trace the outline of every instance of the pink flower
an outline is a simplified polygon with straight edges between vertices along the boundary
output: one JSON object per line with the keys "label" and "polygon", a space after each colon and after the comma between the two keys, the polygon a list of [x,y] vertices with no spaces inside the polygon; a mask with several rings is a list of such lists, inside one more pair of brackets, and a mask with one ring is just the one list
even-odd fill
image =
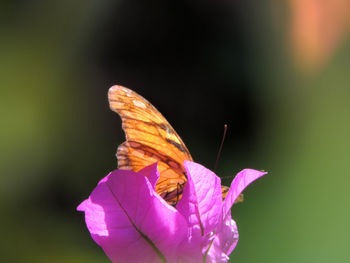
{"label": "pink flower", "polygon": [[81,203],[78,207],[78,211],[84,211],[87,226],[95,242],[101,246],[112,262],[228,262],[228,256],[236,246],[238,239],[238,231],[235,223],[232,219],[230,210],[237,197],[244,189],[249,184],[266,173],[250,169],[246,169],[240,172],[233,181],[225,201],[222,202],[221,184],[220,179],[214,173],[197,163],[186,161],[184,165],[187,171],[188,181],[184,187],[183,196],[175,208],[165,202],[155,191],[155,186],[159,176],[156,163],[136,172],[121,170],[115,170],[99,182],[88,199]]}

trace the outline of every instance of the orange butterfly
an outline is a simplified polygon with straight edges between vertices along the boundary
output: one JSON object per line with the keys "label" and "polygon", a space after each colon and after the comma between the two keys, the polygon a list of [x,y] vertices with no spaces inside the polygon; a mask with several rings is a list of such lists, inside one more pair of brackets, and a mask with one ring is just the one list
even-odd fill
{"label": "orange butterfly", "polygon": [[[170,204],[175,205],[180,198],[184,186],[187,180],[186,173],[183,164],[185,160],[193,160],[187,148],[179,136],[158,110],[149,102],[135,92],[122,86],[115,85],[110,88],[108,94],[109,104],[111,109],[120,115],[122,122],[122,127],[126,135],[126,141],[119,146],[117,151],[118,167],[120,169],[138,171],[151,164],[158,162],[158,169],[160,177],[156,185],[156,192]],[[229,187],[222,186],[223,196],[225,197]]]}

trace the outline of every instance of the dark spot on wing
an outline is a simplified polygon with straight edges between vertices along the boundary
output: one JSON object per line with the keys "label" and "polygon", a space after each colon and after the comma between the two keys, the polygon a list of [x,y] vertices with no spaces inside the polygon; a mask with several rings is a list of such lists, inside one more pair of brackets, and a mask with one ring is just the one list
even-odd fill
{"label": "dark spot on wing", "polygon": [[167,138],[166,141],[173,145],[179,150],[180,150],[180,151],[185,153],[186,151],[184,147],[180,144],[172,140]]}
{"label": "dark spot on wing", "polygon": [[171,130],[166,124],[162,123],[159,124],[158,122],[156,125],[163,130],[168,133],[169,133],[173,132]]}

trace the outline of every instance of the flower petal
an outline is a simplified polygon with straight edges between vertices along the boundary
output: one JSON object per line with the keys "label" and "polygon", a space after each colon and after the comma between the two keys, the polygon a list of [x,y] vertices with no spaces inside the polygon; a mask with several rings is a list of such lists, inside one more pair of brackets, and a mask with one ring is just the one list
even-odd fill
{"label": "flower petal", "polygon": [[158,171],[157,168],[157,162],[155,162],[155,163],[145,167],[139,171],[138,170],[138,174],[142,174],[143,176],[147,177],[153,188],[154,190],[156,186],[156,184],[160,176]]}
{"label": "flower petal", "polygon": [[223,218],[226,218],[226,216],[228,212],[231,208],[237,198],[248,185],[260,177],[268,173],[264,172],[263,172],[251,169],[245,169],[238,173],[231,184],[230,189],[225,199],[223,206]]}
{"label": "flower petal", "polygon": [[183,195],[176,207],[181,214],[188,218],[191,225],[196,225],[200,227],[201,233],[202,236],[206,235],[214,230],[218,222],[222,206],[222,201],[221,180],[213,172],[201,165],[190,161],[185,161],[184,164],[187,174],[188,180],[184,188]]}
{"label": "flower petal", "polygon": [[188,224],[188,239],[183,242],[179,248],[179,262],[203,262],[203,248],[207,248],[211,240],[208,239],[209,234],[214,230],[218,223],[222,210],[222,196],[220,179],[212,172],[199,164],[185,160],[184,164],[187,174],[188,180],[184,188],[182,197],[176,206],[177,210],[184,216]]}
{"label": "flower petal", "polygon": [[86,223],[93,238],[103,249],[112,262],[162,262],[166,261],[171,262],[175,261],[176,257],[176,248],[186,235],[186,223],[182,215],[171,206],[166,203],[154,190],[147,178],[135,172],[122,170],[116,170],[103,179],[94,190],[88,199],[83,202],[77,209],[81,211],[85,211]]}
{"label": "flower petal", "polygon": [[209,248],[206,258],[206,263],[213,262],[227,262],[229,258],[228,255],[232,252],[236,245],[238,241],[239,236],[237,227],[235,221],[231,219],[231,214],[228,214],[223,222],[221,226],[218,230],[212,243]]}

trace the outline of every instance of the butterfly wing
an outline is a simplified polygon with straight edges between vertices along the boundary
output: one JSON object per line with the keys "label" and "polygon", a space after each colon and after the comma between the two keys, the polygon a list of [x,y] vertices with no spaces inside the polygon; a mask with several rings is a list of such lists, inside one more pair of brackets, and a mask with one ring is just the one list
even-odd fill
{"label": "butterfly wing", "polygon": [[174,203],[182,191],[184,185],[187,180],[183,163],[186,159],[192,161],[192,158],[186,146],[176,132],[158,110],[144,98],[133,91],[124,87],[116,85],[110,88],[108,94],[109,103],[112,110],[119,114],[122,120],[122,126],[126,136],[126,141],[118,147],[117,153],[118,165],[119,169],[124,169],[138,171],[154,162],[158,162],[158,169],[160,176],[156,186],[156,192],[161,195],[164,199],[170,203]]}

